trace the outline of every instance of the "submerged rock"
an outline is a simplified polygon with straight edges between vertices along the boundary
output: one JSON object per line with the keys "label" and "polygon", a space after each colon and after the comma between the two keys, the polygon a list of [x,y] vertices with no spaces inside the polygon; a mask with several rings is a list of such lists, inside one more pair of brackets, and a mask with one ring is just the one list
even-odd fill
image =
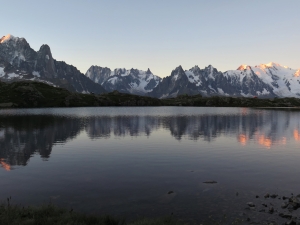
{"label": "submerged rock", "polygon": [[285,209],[286,208],[288,207],[289,203],[288,202],[284,202],[283,204],[282,202],[281,208]]}
{"label": "submerged rock", "polygon": [[269,198],[271,196],[267,193],[268,194],[264,195],[264,198]]}
{"label": "submerged rock", "polygon": [[255,204],[252,202],[247,202],[246,204],[250,207],[255,207]]}
{"label": "submerged rock", "polygon": [[291,219],[292,218],[292,214],[288,213],[279,213],[279,216],[283,218],[286,218]]}
{"label": "submerged rock", "polygon": [[275,198],[279,195],[275,194],[270,195],[271,198]]}

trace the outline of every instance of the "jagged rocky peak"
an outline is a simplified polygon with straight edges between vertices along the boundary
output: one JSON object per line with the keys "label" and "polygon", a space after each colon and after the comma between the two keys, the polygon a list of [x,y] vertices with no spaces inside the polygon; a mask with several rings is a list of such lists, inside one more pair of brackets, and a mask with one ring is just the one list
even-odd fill
{"label": "jagged rocky peak", "polygon": [[37,53],[37,57],[35,66],[35,70],[38,71],[41,76],[49,79],[53,79],[53,78],[57,77],[54,61],[52,57],[52,54],[49,46],[45,44],[41,46],[40,49]]}
{"label": "jagged rocky peak", "polygon": [[212,73],[215,69],[217,72],[216,68],[211,65],[207,65],[209,66],[205,67],[205,70],[210,70]]}
{"label": "jagged rocky peak", "polygon": [[39,52],[44,52],[51,53],[51,49],[50,48],[47,44],[44,44],[40,47]]}
{"label": "jagged rocky peak", "polygon": [[171,74],[171,77],[174,82],[178,81],[179,80],[187,78],[186,74],[181,65],[180,65],[174,69]]}
{"label": "jagged rocky peak", "polygon": [[41,46],[38,52],[38,54],[44,56],[45,60],[49,60],[52,59],[52,55],[50,47],[47,45],[45,44]]}
{"label": "jagged rocky peak", "polygon": [[[191,68],[187,71],[185,71],[185,72],[187,76],[187,77],[195,79],[194,75],[195,76],[199,76],[201,74],[201,70],[199,66],[197,65],[195,65],[195,66]],[[194,83],[196,81],[194,80],[190,82]]]}
{"label": "jagged rocky peak", "polygon": [[196,65],[189,70],[191,71],[196,71],[200,70],[200,67],[197,65]]}
{"label": "jagged rocky peak", "polygon": [[97,65],[92,65],[88,70],[87,72],[103,72],[103,71],[107,72],[107,71],[111,72],[110,68],[106,67],[96,66]]}
{"label": "jagged rocky peak", "polygon": [[138,69],[131,68],[130,70],[130,74],[135,75],[133,76],[138,76],[140,72]]}
{"label": "jagged rocky peak", "polygon": [[172,74],[183,73],[184,73],[184,71],[181,65],[179,65],[179,66],[175,68],[172,72]]}
{"label": "jagged rocky peak", "polygon": [[115,70],[114,68],[113,75],[121,75],[126,73],[126,69],[124,68],[116,68]]}
{"label": "jagged rocky peak", "polygon": [[149,68],[148,68],[146,72],[146,74],[151,75],[149,74],[153,74],[152,73]]}
{"label": "jagged rocky peak", "polygon": [[216,69],[216,68],[211,65],[208,65],[208,66],[204,68],[205,73],[209,75],[210,74],[216,74],[220,72]]}

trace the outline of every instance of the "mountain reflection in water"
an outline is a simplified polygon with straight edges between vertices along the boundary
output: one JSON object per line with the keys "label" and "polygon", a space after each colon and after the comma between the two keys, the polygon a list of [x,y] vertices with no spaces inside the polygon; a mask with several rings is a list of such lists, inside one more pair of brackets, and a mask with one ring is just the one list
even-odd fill
{"label": "mountain reflection in water", "polygon": [[[143,217],[156,217],[170,215],[183,219],[190,218],[194,220],[195,224],[199,224],[210,215],[221,217],[225,214],[234,218],[242,213],[248,216],[249,211],[245,210],[245,203],[252,201],[259,207],[264,200],[263,196],[267,193],[287,196],[291,193],[300,194],[299,167],[300,113],[295,111],[249,109],[245,108],[149,107],[93,107],[87,108],[12,109],[0,110],[0,162],[1,200],[11,196],[16,204],[27,205],[39,205],[50,201],[58,206],[83,212],[97,214],[110,214],[131,219]],[[282,201],[272,203],[276,209],[281,209]],[[206,180],[216,180],[215,184],[205,184]]]}
{"label": "mountain reflection in water", "polygon": [[113,136],[121,137],[130,136],[149,136],[154,132],[160,129],[170,132],[171,136],[180,142],[183,138],[196,141],[200,139],[210,142],[222,136],[229,137],[236,137],[237,141],[242,145],[246,145],[252,142],[260,145],[268,149],[275,145],[285,145],[288,139],[293,139],[300,142],[300,118],[299,113],[287,111],[266,111],[254,110],[242,109],[241,113],[225,115],[226,114],[181,115],[162,115],[164,116],[150,115],[122,115],[110,116],[106,115],[86,116],[36,115],[0,115],[0,163],[1,167],[8,171],[11,170],[11,166],[25,166],[32,155],[38,153],[44,161],[48,159],[51,153],[53,146],[58,143],[62,144],[76,138],[81,132],[85,131],[90,139],[110,138]]}

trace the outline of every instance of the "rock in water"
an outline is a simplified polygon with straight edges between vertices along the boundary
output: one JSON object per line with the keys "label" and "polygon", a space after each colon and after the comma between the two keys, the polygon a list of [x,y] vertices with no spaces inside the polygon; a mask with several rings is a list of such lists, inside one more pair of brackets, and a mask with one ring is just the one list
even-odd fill
{"label": "rock in water", "polygon": [[247,205],[250,207],[255,207],[255,204],[252,202],[247,202]]}

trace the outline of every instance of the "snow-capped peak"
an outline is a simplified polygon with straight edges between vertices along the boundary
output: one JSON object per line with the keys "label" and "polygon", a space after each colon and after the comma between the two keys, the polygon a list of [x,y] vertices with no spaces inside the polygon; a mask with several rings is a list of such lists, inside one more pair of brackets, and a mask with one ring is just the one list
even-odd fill
{"label": "snow-capped peak", "polygon": [[274,67],[282,67],[279,63],[271,62],[267,64],[261,64],[260,66],[267,68]]}
{"label": "snow-capped peak", "polygon": [[300,69],[299,69],[295,72],[294,76],[296,77],[299,77],[300,75]]}
{"label": "snow-capped peak", "polygon": [[261,64],[254,67],[252,67],[246,64],[244,64],[238,67],[237,70],[241,71],[248,70],[253,69],[251,68],[256,68],[260,69],[264,71],[267,69],[273,68],[278,69],[290,69],[290,68],[286,66],[281,66],[279,63],[271,62],[266,64]]}
{"label": "snow-capped peak", "polygon": [[9,34],[5,36],[3,36],[0,40],[0,42],[1,44],[11,39],[16,38],[10,34]]}
{"label": "snow-capped peak", "polygon": [[240,66],[236,69],[241,71],[250,69],[252,68],[248,65],[244,64]]}
{"label": "snow-capped peak", "polygon": [[[291,97],[300,96],[299,78],[300,74],[300,70],[295,70],[290,68],[286,66],[283,66],[275,62],[271,62],[266,64],[262,64],[252,67],[250,67],[253,73],[257,75],[262,82],[272,87],[274,93],[279,96],[283,97]],[[242,73],[244,69],[249,67],[245,65],[243,65],[238,68]],[[248,72],[248,69],[245,70]]]}

